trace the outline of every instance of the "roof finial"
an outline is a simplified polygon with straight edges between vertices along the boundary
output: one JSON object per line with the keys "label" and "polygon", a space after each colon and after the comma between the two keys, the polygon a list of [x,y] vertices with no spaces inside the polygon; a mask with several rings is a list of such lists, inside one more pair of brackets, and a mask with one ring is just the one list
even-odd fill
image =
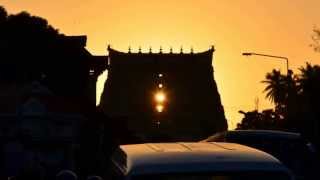
{"label": "roof finial", "polygon": [[109,44],[107,44],[107,49],[110,50],[111,49],[111,45]]}
{"label": "roof finial", "polygon": [[211,45],[211,50],[214,51],[215,51],[215,49],[214,45]]}
{"label": "roof finial", "polygon": [[194,50],[192,46],[191,47],[191,54],[195,53],[194,52]]}
{"label": "roof finial", "polygon": [[181,46],[180,51],[181,54],[183,54],[183,46]]}
{"label": "roof finial", "polygon": [[129,46],[128,51],[128,53],[131,53],[131,46]]}
{"label": "roof finial", "polygon": [[152,53],[152,47],[150,45],[149,49],[149,53]]}
{"label": "roof finial", "polygon": [[141,46],[139,46],[139,53],[141,53]]}
{"label": "roof finial", "polygon": [[173,51],[172,47],[170,47],[170,48],[170,52],[172,55]]}
{"label": "roof finial", "polygon": [[162,46],[160,46],[160,52],[158,53],[162,53]]}

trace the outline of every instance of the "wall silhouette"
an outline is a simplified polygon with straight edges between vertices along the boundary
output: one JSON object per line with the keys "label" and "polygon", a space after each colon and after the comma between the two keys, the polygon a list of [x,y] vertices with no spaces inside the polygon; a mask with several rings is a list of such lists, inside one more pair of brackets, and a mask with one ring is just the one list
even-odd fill
{"label": "wall silhouette", "polygon": [[[227,129],[227,125],[216,84],[213,76],[212,57],[214,49],[199,53],[161,53],[143,53],[139,50],[136,54],[131,52],[126,53],[118,51],[108,47],[109,55],[109,61],[108,76],[102,96],[100,105],[105,112],[113,119],[126,119],[128,128],[135,136],[140,137],[142,141],[185,140],[195,140],[203,138],[215,132]],[[167,96],[162,113],[157,112],[155,106],[154,94],[160,90]],[[162,87],[159,88],[160,83]]]}

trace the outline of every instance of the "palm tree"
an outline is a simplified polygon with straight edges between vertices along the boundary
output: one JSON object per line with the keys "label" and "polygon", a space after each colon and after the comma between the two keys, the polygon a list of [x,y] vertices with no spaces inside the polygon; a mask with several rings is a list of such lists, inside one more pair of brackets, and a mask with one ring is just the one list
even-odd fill
{"label": "palm tree", "polygon": [[265,87],[264,91],[266,94],[266,98],[268,99],[275,104],[275,110],[278,115],[280,115],[281,119],[287,119],[291,117],[289,116],[294,116],[297,108],[297,95],[296,80],[293,75],[293,71],[289,70],[287,75],[282,75],[279,70],[274,70],[270,73],[267,73],[266,78],[266,80],[262,81],[263,83],[267,84],[266,89]]}
{"label": "palm tree", "polygon": [[266,78],[266,80],[264,80],[261,82],[267,84],[266,89],[265,87],[264,91],[266,94],[266,98],[270,100],[272,102],[277,106],[284,104],[285,102],[287,92],[286,91],[287,82],[286,81],[286,76],[282,75],[279,70],[275,70],[275,68],[271,73],[267,73]]}

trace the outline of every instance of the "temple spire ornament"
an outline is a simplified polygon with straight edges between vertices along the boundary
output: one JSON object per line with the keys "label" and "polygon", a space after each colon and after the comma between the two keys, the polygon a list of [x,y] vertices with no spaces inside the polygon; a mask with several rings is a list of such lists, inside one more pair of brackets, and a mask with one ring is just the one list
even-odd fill
{"label": "temple spire ornament", "polygon": [[215,51],[215,49],[214,44],[213,46],[212,44],[210,49],[213,51]]}

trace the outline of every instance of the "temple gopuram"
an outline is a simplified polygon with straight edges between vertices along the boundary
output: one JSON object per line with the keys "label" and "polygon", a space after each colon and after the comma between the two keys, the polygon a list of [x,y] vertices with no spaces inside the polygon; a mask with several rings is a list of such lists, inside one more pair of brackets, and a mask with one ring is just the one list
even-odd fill
{"label": "temple gopuram", "polygon": [[121,52],[108,46],[108,75],[102,96],[100,105],[104,111],[110,118],[114,120],[112,123],[120,123],[122,128],[127,128],[127,130],[142,141],[148,142],[153,141],[182,141],[199,140],[219,131],[227,130],[227,124],[216,83],[214,79],[214,72],[212,63],[214,47],[206,51],[196,53],[192,51],[189,53],[184,53],[181,48],[180,53],[173,53],[171,48],[170,53],[163,53],[161,48],[159,53],[153,53],[151,49],[148,53],[141,52],[140,47],[138,52]]}

